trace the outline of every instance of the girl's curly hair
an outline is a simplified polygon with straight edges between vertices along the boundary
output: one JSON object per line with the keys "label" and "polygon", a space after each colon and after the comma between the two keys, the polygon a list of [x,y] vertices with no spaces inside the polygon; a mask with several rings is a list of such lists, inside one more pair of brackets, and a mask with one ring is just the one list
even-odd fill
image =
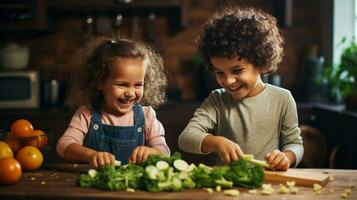
{"label": "girl's curly hair", "polygon": [[165,92],[167,85],[167,81],[163,66],[163,61],[160,55],[155,52],[153,48],[143,43],[127,39],[117,39],[117,40],[109,38],[101,37],[89,44],[88,49],[84,54],[84,63],[82,64],[83,74],[82,73],[84,79],[81,83],[82,100],[81,104],[87,104],[96,99],[102,99],[103,97],[102,93],[98,86],[105,80],[109,73],[108,64],[120,58],[142,58],[144,64],[146,68],[144,80],[144,93],[140,104],[149,106],[156,107],[164,103],[166,99]]}
{"label": "girl's curly hair", "polygon": [[213,68],[210,58],[213,57],[226,57],[231,58],[237,54],[240,58],[246,58],[257,67],[263,67],[266,69],[266,73],[275,71],[277,69],[277,65],[281,62],[283,54],[283,39],[281,33],[279,32],[275,18],[269,14],[253,8],[233,7],[227,7],[215,13],[213,17],[206,23],[202,34],[197,40],[198,48],[204,59],[204,61],[207,67],[212,70]]}

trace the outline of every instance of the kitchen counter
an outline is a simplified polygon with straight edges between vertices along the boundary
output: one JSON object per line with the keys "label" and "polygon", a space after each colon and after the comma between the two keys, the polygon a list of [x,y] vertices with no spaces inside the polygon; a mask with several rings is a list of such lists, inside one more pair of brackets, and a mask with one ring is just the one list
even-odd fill
{"label": "kitchen counter", "polygon": [[280,185],[273,185],[275,192],[271,195],[267,195],[255,194],[249,194],[247,189],[239,188],[240,193],[239,197],[232,197],[223,195],[223,192],[217,192],[209,193],[201,189],[186,190],[181,192],[173,192],[151,193],[143,191],[130,192],[122,191],[106,191],[93,188],[83,188],[75,186],[75,182],[80,172],[87,171],[88,165],[58,165],[54,164],[50,167],[43,166],[45,169],[37,170],[33,172],[24,172],[22,178],[19,183],[7,186],[0,186],[0,199],[9,199],[13,200],[18,199],[94,199],[166,199],[172,200],[189,199],[198,199],[202,200],[213,199],[249,199],[253,200],[258,199],[287,199],[291,200],[298,199],[322,199],[326,200],[333,199],[342,199],[341,195],[345,189],[350,188],[355,185],[347,199],[357,199],[357,170],[318,169],[299,169],[299,170],[332,175],[335,178],[327,184],[321,194],[316,194],[311,187],[298,187],[300,191],[296,194],[278,194],[277,191]]}

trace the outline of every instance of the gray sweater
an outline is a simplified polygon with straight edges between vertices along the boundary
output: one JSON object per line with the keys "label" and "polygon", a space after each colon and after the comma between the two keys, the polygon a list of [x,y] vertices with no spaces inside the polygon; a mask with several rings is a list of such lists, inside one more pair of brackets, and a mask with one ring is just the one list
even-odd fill
{"label": "gray sweater", "polygon": [[[201,149],[201,145],[204,137],[211,134],[223,136],[237,143],[245,154],[253,154],[255,158],[263,160],[266,155],[276,149],[280,149],[281,151],[290,150],[296,155],[296,167],[302,159],[303,153],[303,143],[298,126],[298,119],[296,105],[294,100],[291,94],[288,90],[268,84],[267,83],[265,89],[259,94],[253,97],[246,98],[240,101],[234,100],[229,93],[222,89],[215,90],[207,97],[203,103],[195,112],[193,117],[179,137],[178,142],[180,149],[192,153],[202,154]],[[223,164],[217,158],[216,164]]]}

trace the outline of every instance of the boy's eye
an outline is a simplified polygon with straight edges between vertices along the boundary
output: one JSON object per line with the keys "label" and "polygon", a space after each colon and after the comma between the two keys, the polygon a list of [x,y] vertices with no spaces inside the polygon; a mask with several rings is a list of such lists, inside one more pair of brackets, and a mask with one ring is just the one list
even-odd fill
{"label": "boy's eye", "polygon": [[218,76],[220,76],[224,74],[223,72],[219,71],[215,71],[214,73]]}

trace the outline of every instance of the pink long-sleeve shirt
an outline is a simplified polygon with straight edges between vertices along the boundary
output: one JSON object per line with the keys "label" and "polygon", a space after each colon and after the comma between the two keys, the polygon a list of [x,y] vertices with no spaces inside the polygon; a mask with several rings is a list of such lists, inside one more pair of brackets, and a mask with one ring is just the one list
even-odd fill
{"label": "pink long-sleeve shirt", "polygon": [[[75,112],[67,129],[61,138],[57,141],[57,153],[62,157],[64,157],[64,151],[70,144],[75,143],[82,145],[85,138],[88,132],[88,129],[90,125],[92,114],[90,108],[87,106],[82,106]],[[165,133],[164,129],[160,121],[156,118],[156,114],[152,107],[148,106],[143,106],[143,112],[145,120],[144,128],[145,138],[145,145],[149,147],[154,147],[160,149],[163,154],[169,155],[170,151],[164,137]],[[134,126],[134,111],[121,116],[118,116],[101,111],[102,119],[102,123],[105,124],[117,126]]]}

